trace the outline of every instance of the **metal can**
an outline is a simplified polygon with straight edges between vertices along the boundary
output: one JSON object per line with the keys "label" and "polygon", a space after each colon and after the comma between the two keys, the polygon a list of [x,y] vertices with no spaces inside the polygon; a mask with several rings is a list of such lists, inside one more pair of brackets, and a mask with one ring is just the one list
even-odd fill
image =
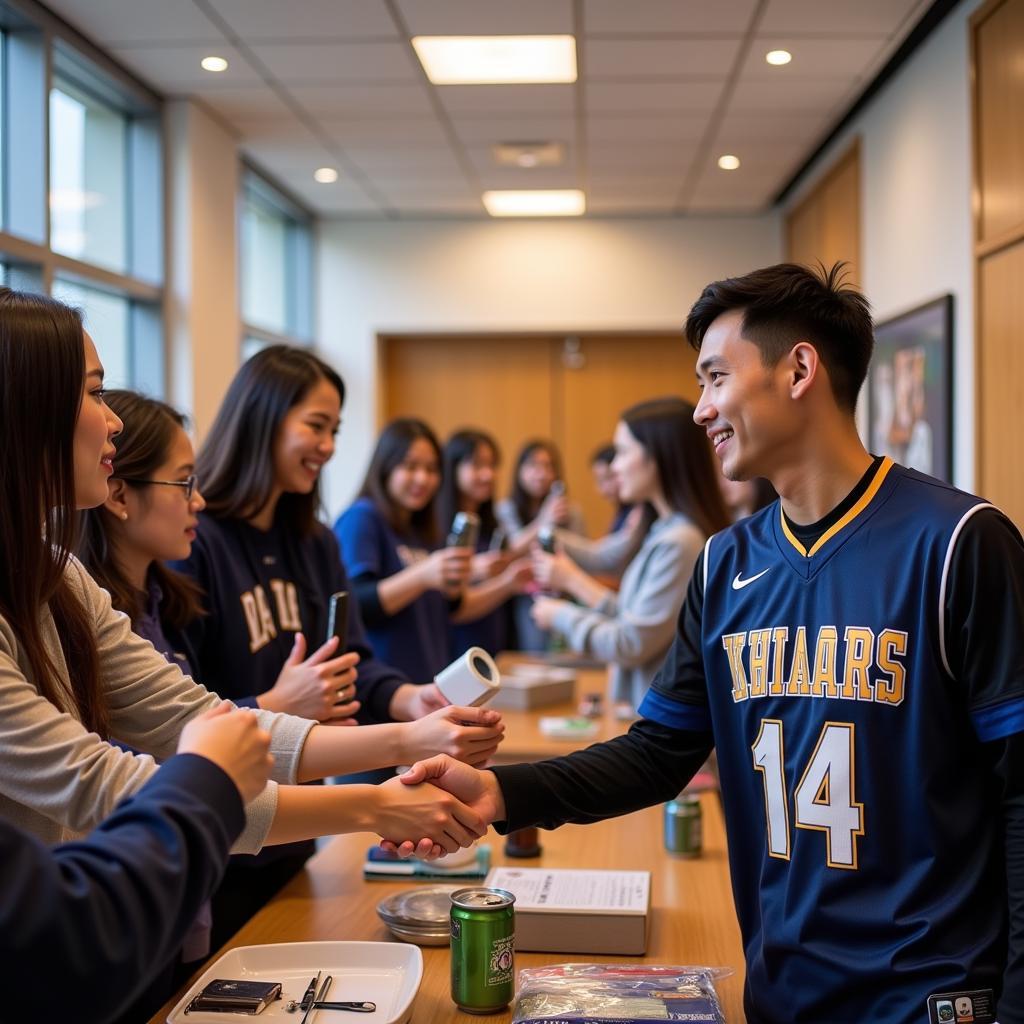
{"label": "metal can", "polygon": [[460,1009],[468,1013],[485,1014],[502,1010],[511,1002],[514,992],[514,895],[506,890],[473,886],[452,892],[450,917],[451,953],[451,998]]}
{"label": "metal can", "polygon": [[680,794],[677,798],[666,803],[664,807],[664,845],[667,850],[685,857],[698,857],[702,852],[702,811],[698,796],[687,794]]}

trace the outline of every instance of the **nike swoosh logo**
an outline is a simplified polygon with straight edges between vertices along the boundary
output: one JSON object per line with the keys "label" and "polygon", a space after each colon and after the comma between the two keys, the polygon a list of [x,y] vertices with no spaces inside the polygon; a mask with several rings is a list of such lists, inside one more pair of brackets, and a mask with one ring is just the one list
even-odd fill
{"label": "nike swoosh logo", "polygon": [[769,572],[771,567],[770,567],[747,579],[741,579],[741,573],[738,573],[732,583],[733,590],[740,590],[756,581]]}

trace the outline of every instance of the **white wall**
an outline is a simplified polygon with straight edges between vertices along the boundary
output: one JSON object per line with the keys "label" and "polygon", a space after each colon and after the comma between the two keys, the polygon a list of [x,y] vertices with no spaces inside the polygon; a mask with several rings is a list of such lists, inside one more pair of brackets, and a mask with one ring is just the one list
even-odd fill
{"label": "white wall", "polygon": [[884,320],[948,292],[954,294],[954,478],[957,485],[969,489],[974,486],[974,305],[971,210],[971,150],[968,19],[981,0],[970,0],[956,8],[820,159],[787,207],[799,200],[858,134],[861,139],[862,195],[861,210],[862,282],[877,320]]}
{"label": "white wall", "polygon": [[331,222],[321,225],[319,258],[319,352],[343,374],[348,392],[338,454],[327,472],[325,502],[332,517],[350,501],[362,477],[375,440],[377,381],[377,333],[446,331],[576,331],[620,329],[678,330],[698,293],[708,281],[778,261],[781,252],[776,214],[761,217],[646,220],[515,221]]}

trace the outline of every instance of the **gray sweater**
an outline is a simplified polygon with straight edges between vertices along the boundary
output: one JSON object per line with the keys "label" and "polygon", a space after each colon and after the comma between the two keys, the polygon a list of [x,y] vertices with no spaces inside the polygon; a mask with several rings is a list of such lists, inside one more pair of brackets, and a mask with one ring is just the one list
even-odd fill
{"label": "gray sweater", "polygon": [[[222,700],[183,674],[132,631],[127,616],[112,609],[109,597],[74,559],[66,571],[67,579],[87,610],[97,642],[101,686],[110,709],[111,732],[120,740],[147,753],[137,756],[109,744],[84,728],[74,715],[55,706],[37,691],[23,650],[8,621],[0,617],[0,816],[47,843],[64,842],[94,828],[126,797],[138,791],[157,769],[157,763],[174,754],[183,725]],[[273,778],[279,782],[294,783],[302,745],[315,723],[295,717],[259,711],[260,726],[272,734]],[[246,827],[233,850],[252,854],[262,847],[277,808],[277,784],[271,781],[263,793],[246,807]],[[40,614],[44,643],[65,687],[70,683],[52,614],[45,608]]]}
{"label": "gray sweater", "polygon": [[564,635],[572,649],[592,655],[611,664],[611,695],[614,700],[627,702],[637,708],[671,644],[691,573],[706,540],[702,532],[685,517],[677,513],[654,523],[625,571],[618,595],[609,590],[596,608],[585,608],[566,602],[560,605],[554,619],[554,628]]}

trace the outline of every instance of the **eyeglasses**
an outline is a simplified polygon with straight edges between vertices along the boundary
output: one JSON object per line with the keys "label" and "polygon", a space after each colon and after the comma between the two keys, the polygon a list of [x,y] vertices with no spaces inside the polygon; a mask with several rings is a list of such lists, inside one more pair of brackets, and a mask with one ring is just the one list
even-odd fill
{"label": "eyeglasses", "polygon": [[184,480],[164,480],[133,478],[118,478],[127,483],[138,484],[150,484],[171,486],[183,488],[186,501],[190,500],[195,492],[197,481],[197,476],[193,473]]}

